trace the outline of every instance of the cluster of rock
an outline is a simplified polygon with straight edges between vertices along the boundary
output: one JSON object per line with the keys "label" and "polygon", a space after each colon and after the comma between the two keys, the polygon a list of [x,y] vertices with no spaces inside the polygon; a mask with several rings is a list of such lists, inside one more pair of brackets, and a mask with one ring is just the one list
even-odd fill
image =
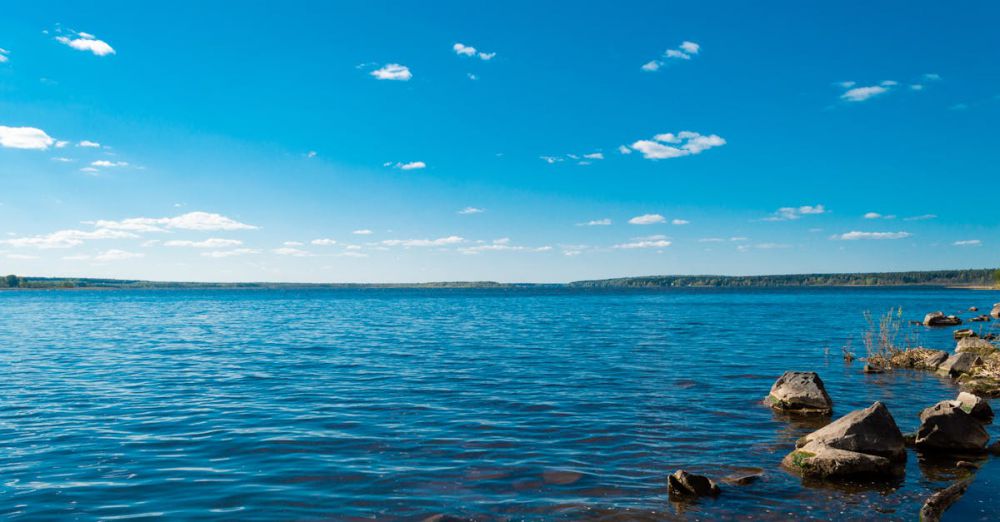
{"label": "cluster of rock", "polygon": [[938,312],[927,313],[922,323],[926,326],[956,326],[962,324],[962,320],[958,317],[954,315],[950,315],[946,316],[942,311],[936,311]]}
{"label": "cluster of rock", "polygon": [[984,399],[966,392],[961,392],[956,400],[942,401],[923,410],[920,415],[921,424],[913,439],[914,446],[922,450],[936,452],[981,452],[985,450],[989,441],[989,435],[984,426],[992,422],[994,415],[992,409]]}

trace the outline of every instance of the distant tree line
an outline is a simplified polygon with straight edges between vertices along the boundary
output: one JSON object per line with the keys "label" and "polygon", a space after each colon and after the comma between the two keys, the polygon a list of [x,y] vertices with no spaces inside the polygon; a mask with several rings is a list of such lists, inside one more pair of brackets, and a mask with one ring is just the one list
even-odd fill
{"label": "distant tree line", "polygon": [[940,286],[983,286],[1000,285],[1000,270],[990,269],[869,273],[813,274],[750,276],[649,276],[573,282],[569,286],[585,288],[654,288],[677,287],[784,287],[807,286],[890,286],[913,285]]}

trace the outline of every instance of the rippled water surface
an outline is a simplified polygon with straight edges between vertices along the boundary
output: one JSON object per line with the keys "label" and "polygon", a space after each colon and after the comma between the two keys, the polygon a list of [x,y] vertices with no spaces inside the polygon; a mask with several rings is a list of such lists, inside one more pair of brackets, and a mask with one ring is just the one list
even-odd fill
{"label": "rippled water surface", "polygon": [[[442,513],[479,519],[841,519],[878,518],[914,520],[923,498],[956,478],[955,470],[910,456],[902,483],[844,488],[804,483],[778,466],[797,438],[817,427],[781,419],[759,403],[777,376],[789,369],[820,371],[834,400],[837,416],[882,399],[904,431],[916,430],[919,410],[958,393],[950,381],[925,373],[902,371],[873,377],[861,374],[861,364],[844,365],[839,352],[849,337],[861,353],[862,312],[900,306],[908,319],[937,309],[953,312],[1000,301],[998,292],[926,289],[817,289],[772,291],[573,292],[564,290],[102,291],[0,292],[0,516],[16,519],[104,519],[161,517],[175,519],[421,519]],[[749,486],[727,486],[720,498],[682,506],[669,502],[664,478],[679,467],[718,478],[748,468],[763,468],[764,478]],[[951,520],[1000,520],[1000,462],[987,460],[969,494],[947,514]],[[912,328],[924,345],[952,350],[951,329]]]}

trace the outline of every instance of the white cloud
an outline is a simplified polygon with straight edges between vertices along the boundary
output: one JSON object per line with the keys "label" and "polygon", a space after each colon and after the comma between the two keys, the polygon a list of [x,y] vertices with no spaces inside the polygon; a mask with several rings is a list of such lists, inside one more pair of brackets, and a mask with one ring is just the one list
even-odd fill
{"label": "white cloud", "polygon": [[904,217],[904,221],[920,221],[934,219],[938,216],[934,214],[922,214],[924,215],[913,216],[905,218]]}
{"label": "white cloud", "polygon": [[53,157],[52,160],[53,161],[64,163],[69,163],[75,161],[73,159],[65,157]]}
{"label": "white cloud", "polygon": [[283,247],[281,248],[273,249],[272,252],[278,255],[296,257],[308,257],[313,255],[310,252],[295,248],[287,247]]}
{"label": "white cloud", "polygon": [[642,239],[637,241],[614,245],[613,248],[620,249],[637,249],[660,248],[668,247],[672,244],[671,241],[664,239]]}
{"label": "white cloud", "polygon": [[316,157],[317,156],[317,152],[315,151],[309,151],[305,154],[306,158],[311,159]]}
{"label": "white cloud", "polygon": [[873,86],[857,87],[850,89],[841,95],[841,99],[851,102],[857,102],[864,101],[873,97],[884,93],[888,91],[887,86],[878,85]]}
{"label": "white cloud", "polygon": [[114,162],[106,160],[97,160],[90,163],[92,167],[124,167],[129,165],[127,162],[121,161]]}
{"label": "white cloud", "polygon": [[31,247],[43,249],[69,248],[83,244],[86,240],[138,238],[137,235],[127,231],[99,228],[93,231],[71,230],[62,230],[45,235],[24,237],[0,240],[0,244],[4,244],[16,247]]}
{"label": "white cloud", "polygon": [[923,79],[930,81],[937,81],[941,79],[941,75],[934,73],[927,73],[923,75]]}
{"label": "white cloud", "polygon": [[259,227],[242,223],[220,214],[196,211],[169,218],[131,218],[120,221],[102,220],[86,223],[101,228],[120,230],[129,230],[139,232],[160,232],[170,229],[208,231],[253,230]]}
{"label": "white cloud", "polygon": [[205,257],[216,258],[223,258],[247,255],[251,255],[260,253],[260,250],[247,248],[240,248],[238,249],[204,252],[200,254]]}
{"label": "white cloud", "polygon": [[648,72],[654,72],[666,65],[669,60],[689,60],[700,52],[700,45],[694,42],[688,41],[684,41],[676,48],[666,50],[660,58],[648,62],[641,66],[641,70]]}
{"label": "white cloud", "polygon": [[321,246],[329,246],[337,244],[337,240],[326,238],[321,238],[319,239],[315,239],[310,242],[312,245]]}
{"label": "white cloud", "polygon": [[413,161],[404,163],[402,162],[398,162],[394,163],[390,162],[385,163],[384,166],[390,166],[394,168],[406,171],[410,170],[421,169],[426,168],[426,163],[422,161]]}
{"label": "white cloud", "polygon": [[654,224],[663,223],[667,220],[662,215],[658,214],[645,214],[631,218],[628,222],[634,225],[649,225]]}
{"label": "white cloud", "polygon": [[690,221],[682,219],[674,219],[670,222],[674,225],[685,225],[690,224]]}
{"label": "white cloud", "polygon": [[110,249],[95,256],[93,260],[100,261],[115,261],[139,258],[146,256],[142,253],[137,253],[116,249]]}
{"label": "white cloud", "polygon": [[239,240],[216,238],[210,238],[202,241],[180,240],[165,241],[164,246],[171,247],[202,248],[223,248],[239,246],[243,244],[243,242]]}
{"label": "white cloud", "polygon": [[955,241],[952,245],[959,246],[981,246],[982,244],[981,240],[975,239],[970,240],[963,240]]}
{"label": "white cloud", "polygon": [[757,243],[759,244],[747,245],[741,245],[737,246],[737,250],[741,252],[746,252],[752,249],[760,249],[764,250],[779,249],[791,248],[791,245],[778,243]]}
{"label": "white cloud", "polygon": [[515,251],[542,252],[553,250],[551,246],[533,247],[528,247],[511,244],[510,238],[501,238],[495,240],[491,243],[467,247],[459,248],[458,251],[463,254],[472,255],[490,251]]}
{"label": "white cloud", "polygon": [[461,243],[465,241],[464,238],[457,236],[449,236],[435,239],[391,239],[382,241],[381,244],[388,246],[419,247],[424,247],[443,246]]}
{"label": "white cloud", "polygon": [[79,142],[78,142],[77,146],[79,147],[90,148],[100,148],[101,144],[97,142],[88,140],[84,140]]}
{"label": "white cloud", "polygon": [[6,49],[0,48],[0,63],[5,63],[9,61],[9,57],[10,52]]}
{"label": "white cloud", "polygon": [[620,145],[618,148],[618,152],[621,154],[627,155],[632,153],[632,149],[625,145]]}
{"label": "white cloud", "polygon": [[461,43],[455,43],[452,47],[455,53],[461,56],[475,56],[485,61],[490,60],[496,56],[496,52],[490,52],[490,53],[479,51],[474,47],[465,45]]}
{"label": "white cloud", "polygon": [[884,215],[877,212],[868,212],[862,216],[866,219],[894,219],[897,217],[891,214],[887,215]]}
{"label": "white cloud", "polygon": [[872,232],[853,231],[843,234],[831,236],[831,239],[840,240],[886,240],[901,239],[911,237],[912,234],[905,232]]}
{"label": "white cloud", "polygon": [[908,87],[912,90],[916,91],[920,91],[924,89],[924,86],[921,84],[912,84]]}
{"label": "white cloud", "polygon": [[403,65],[392,63],[373,71],[369,74],[379,80],[409,81],[412,77],[412,74],[409,68]]}
{"label": "white cloud", "polygon": [[586,154],[582,157],[589,159],[594,160],[601,160],[605,159],[603,153],[599,152],[595,152],[595,153]]}
{"label": "white cloud", "polygon": [[358,230],[354,230],[351,234],[358,235],[370,235],[374,232],[368,229],[360,229]]}
{"label": "white cloud", "polygon": [[80,51],[88,51],[98,56],[105,56],[109,54],[114,54],[117,52],[107,43],[90,34],[81,32],[76,34],[76,37],[58,36],[55,38],[58,42]]}
{"label": "white cloud", "polygon": [[31,127],[14,127],[0,126],[0,147],[20,149],[41,150],[45,150],[52,146],[55,140],[40,129]]}
{"label": "white cloud", "polygon": [[294,247],[302,246],[305,244],[299,241],[285,241],[284,243],[283,241],[283,246]]}
{"label": "white cloud", "polygon": [[549,164],[552,164],[564,161],[563,158],[551,156],[540,156],[540,158],[544,161]]}
{"label": "white cloud", "polygon": [[612,220],[608,218],[604,218],[602,219],[598,219],[576,224],[579,226],[608,226],[612,224]]}
{"label": "white cloud", "polygon": [[807,205],[796,207],[784,207],[780,208],[771,216],[763,219],[763,221],[781,221],[796,220],[805,215],[815,215],[824,214],[828,212],[822,204],[813,206]]}
{"label": "white cloud", "polygon": [[458,214],[465,215],[484,213],[485,209],[469,206],[471,207],[466,207],[458,211]]}
{"label": "white cloud", "polygon": [[654,136],[653,140],[640,140],[633,143],[631,148],[642,153],[644,158],[654,160],[666,159],[699,154],[704,151],[712,148],[726,145],[726,140],[717,135],[703,135],[699,133],[690,131],[682,131],[676,134],[672,133],[664,133]]}

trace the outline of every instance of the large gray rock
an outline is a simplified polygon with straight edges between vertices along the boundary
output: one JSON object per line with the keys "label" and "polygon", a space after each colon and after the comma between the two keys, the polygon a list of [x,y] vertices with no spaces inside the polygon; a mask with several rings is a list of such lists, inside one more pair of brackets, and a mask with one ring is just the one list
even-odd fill
{"label": "large gray rock", "polygon": [[720,489],[716,483],[706,477],[689,473],[683,470],[679,470],[668,477],[668,494],[674,497],[682,497],[692,498],[704,496],[716,496],[720,493]]}
{"label": "large gray rock", "polygon": [[942,350],[935,350],[928,353],[922,362],[923,368],[935,370],[949,358],[949,354]]}
{"label": "large gray rock", "polygon": [[938,367],[937,372],[944,375],[957,376],[965,373],[969,373],[973,367],[982,364],[982,360],[978,355],[973,353],[964,352],[952,355],[943,363]]}
{"label": "large gray rock", "polygon": [[774,383],[765,402],[774,409],[786,412],[806,414],[830,414],[832,410],[832,402],[819,375],[814,372],[803,372],[787,371]]}
{"label": "large gray rock", "polygon": [[797,449],[785,457],[782,462],[785,467],[806,477],[831,478],[854,476],[881,476],[898,474],[905,463],[906,456],[903,436],[887,408],[879,401],[869,407],[849,413],[825,427],[799,439],[796,444]]}
{"label": "large gray rock", "polygon": [[980,422],[986,424],[992,423],[994,416],[994,412],[986,399],[967,392],[961,392],[958,396],[956,400],[964,411]]}
{"label": "large gray rock", "polygon": [[923,320],[923,324],[926,326],[956,326],[962,324],[961,319],[956,316],[947,316],[942,312],[938,311],[936,312],[928,313]]}
{"label": "large gray rock", "polygon": [[989,437],[981,422],[963,409],[961,401],[942,401],[922,411],[920,415],[921,424],[915,439],[915,446],[922,450],[942,452],[980,452],[985,450]]}
{"label": "large gray rock", "polygon": [[996,348],[990,341],[977,337],[966,337],[958,340],[956,347],[956,353],[972,353],[983,356],[990,354],[998,350]]}

